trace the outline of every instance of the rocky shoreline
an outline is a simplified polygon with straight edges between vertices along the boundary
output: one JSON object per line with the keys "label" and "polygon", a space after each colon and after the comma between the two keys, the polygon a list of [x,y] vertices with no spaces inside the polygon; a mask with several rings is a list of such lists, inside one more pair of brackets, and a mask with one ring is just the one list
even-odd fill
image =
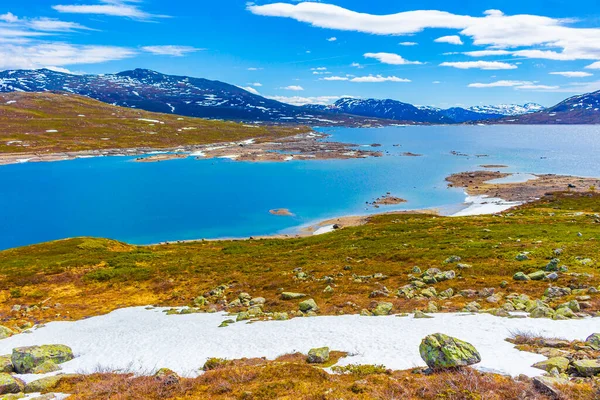
{"label": "rocky shoreline", "polygon": [[220,143],[205,145],[184,146],[162,149],[140,147],[124,149],[110,149],[54,153],[10,153],[0,154],[0,165],[15,164],[30,162],[47,162],[73,160],[79,158],[85,158],[115,156],[136,156],[135,162],[156,162],[193,157],[197,159],[209,159],[220,158],[240,161],[263,162],[280,162],[298,160],[352,159],[384,156],[380,151],[358,149],[358,145],[346,143],[322,141],[329,135],[314,132],[310,132],[282,138],[275,141],[266,141],[260,138],[236,142]]}

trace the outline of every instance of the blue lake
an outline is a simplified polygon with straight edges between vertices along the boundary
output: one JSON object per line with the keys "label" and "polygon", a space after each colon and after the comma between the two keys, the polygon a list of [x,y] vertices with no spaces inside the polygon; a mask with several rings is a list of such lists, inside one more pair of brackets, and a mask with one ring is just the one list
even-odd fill
{"label": "blue lake", "polygon": [[[380,158],[274,163],[238,162],[224,159],[196,160],[192,158],[156,163],[134,163],[132,157],[105,157],[46,163],[27,163],[0,167],[0,249],[8,248],[74,236],[91,236],[112,238],[136,244],[147,244],[170,240],[251,236],[293,232],[298,227],[333,217],[406,209],[431,208],[457,209],[466,197],[461,189],[448,189],[444,180],[449,174],[476,169],[482,164],[507,164],[509,172],[569,174],[600,177],[600,126],[433,126],[429,127],[393,127],[374,129],[338,128],[321,130],[332,135],[331,140],[362,144],[380,143],[386,155]],[[366,209],[366,203],[388,192],[409,201],[399,206]],[[273,216],[268,210],[285,207],[295,213],[294,217]],[[402,152],[419,153],[422,157],[401,157]],[[452,155],[452,150],[467,156]]]}

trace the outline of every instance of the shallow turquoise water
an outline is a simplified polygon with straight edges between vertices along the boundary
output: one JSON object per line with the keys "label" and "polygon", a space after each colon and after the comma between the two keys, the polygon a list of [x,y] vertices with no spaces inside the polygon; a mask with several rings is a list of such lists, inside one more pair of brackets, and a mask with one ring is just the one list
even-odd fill
{"label": "shallow turquoise water", "polygon": [[[387,156],[369,159],[316,161],[295,161],[284,163],[250,163],[227,160],[196,160],[192,158],[158,163],[134,163],[131,157],[91,158],[60,162],[10,165],[0,167],[0,249],[74,236],[108,237],[137,244],[155,243],[168,240],[228,237],[243,237],[292,231],[302,225],[336,216],[379,212],[388,210],[439,207],[456,208],[465,198],[461,190],[447,188],[443,178],[452,173],[476,169],[481,164],[508,164],[510,172],[557,173],[600,177],[600,126],[552,127],[542,126],[496,127],[465,126],[437,127],[394,127],[375,129],[324,129],[334,140],[363,144],[380,143]],[[409,202],[399,206],[366,209],[365,203],[387,193],[406,198]],[[297,216],[291,217],[272,216],[269,209],[288,208]],[[421,153],[423,157],[402,157],[403,152]],[[452,150],[468,156],[452,155]]]}

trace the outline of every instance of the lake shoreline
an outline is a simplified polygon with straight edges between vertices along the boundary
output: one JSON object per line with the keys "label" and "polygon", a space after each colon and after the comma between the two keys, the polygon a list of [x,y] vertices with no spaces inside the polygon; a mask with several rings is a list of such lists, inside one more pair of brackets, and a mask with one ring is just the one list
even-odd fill
{"label": "lake shoreline", "polygon": [[358,158],[381,157],[382,153],[378,151],[358,149],[356,144],[331,141],[321,141],[331,135],[313,131],[270,140],[260,137],[233,142],[218,142],[201,145],[180,146],[169,148],[157,148],[141,147],[110,149],[101,149],[43,154],[35,153],[8,153],[0,154],[0,166],[7,165],[29,163],[67,161],[81,158],[112,157],[116,156],[137,157],[134,161],[143,163],[158,162],[194,157],[198,159],[210,159],[219,158],[240,161],[263,162],[281,162],[297,160],[354,159]]}

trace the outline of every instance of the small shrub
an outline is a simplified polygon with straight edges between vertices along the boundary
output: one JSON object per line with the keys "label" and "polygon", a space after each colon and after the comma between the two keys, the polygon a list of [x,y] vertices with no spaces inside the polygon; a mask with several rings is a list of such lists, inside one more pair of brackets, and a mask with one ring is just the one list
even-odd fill
{"label": "small shrub", "polygon": [[205,363],[203,367],[203,371],[210,371],[226,367],[228,365],[232,362],[230,361],[225,359],[219,358],[209,358]]}
{"label": "small shrub", "polygon": [[11,298],[18,298],[22,297],[22,293],[20,288],[11,288],[10,290],[10,294]]}

